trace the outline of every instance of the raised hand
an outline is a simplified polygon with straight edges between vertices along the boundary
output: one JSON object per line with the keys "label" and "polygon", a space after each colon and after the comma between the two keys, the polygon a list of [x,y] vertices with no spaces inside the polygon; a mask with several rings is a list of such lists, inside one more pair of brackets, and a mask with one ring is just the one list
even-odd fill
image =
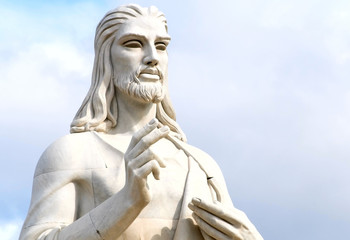
{"label": "raised hand", "polygon": [[152,197],[151,192],[147,184],[147,177],[151,172],[156,180],[160,180],[160,169],[165,167],[164,161],[152,151],[150,147],[159,140],[167,136],[170,131],[168,127],[164,126],[160,128],[157,128],[158,123],[158,119],[154,119],[134,134],[126,151],[124,156],[126,172],[126,177],[125,190],[129,199],[135,204],[139,204],[143,207],[149,203]]}
{"label": "raised hand", "polygon": [[199,199],[200,198],[193,198],[191,203],[187,206],[193,211],[193,217],[198,225],[205,240],[210,240],[214,239],[221,240],[261,240],[263,239],[255,227],[248,218],[245,213],[235,208],[229,208],[218,202],[213,203]]}

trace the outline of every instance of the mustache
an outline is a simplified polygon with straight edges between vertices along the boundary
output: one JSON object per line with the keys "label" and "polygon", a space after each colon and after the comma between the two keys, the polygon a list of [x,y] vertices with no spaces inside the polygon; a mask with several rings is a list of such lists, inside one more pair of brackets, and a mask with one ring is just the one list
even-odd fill
{"label": "mustache", "polygon": [[144,67],[140,66],[135,73],[133,77],[133,80],[138,84],[140,84],[141,83],[138,77],[141,73],[157,74],[159,76],[160,80],[161,84],[162,82],[163,84],[164,76],[163,72],[157,67],[159,66],[149,67]]}

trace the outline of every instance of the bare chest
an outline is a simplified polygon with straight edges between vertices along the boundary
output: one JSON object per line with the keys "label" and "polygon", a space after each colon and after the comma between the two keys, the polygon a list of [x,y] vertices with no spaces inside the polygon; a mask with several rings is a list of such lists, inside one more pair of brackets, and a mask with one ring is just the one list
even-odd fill
{"label": "bare chest", "polygon": [[139,218],[149,218],[172,219],[174,220],[179,218],[184,190],[186,182],[186,178],[188,170],[187,165],[187,158],[181,150],[174,158],[166,158],[164,159],[168,167],[161,169],[160,180],[155,180],[153,176],[149,174],[147,181],[152,194],[152,199],[150,203],[145,207],[139,216]]}

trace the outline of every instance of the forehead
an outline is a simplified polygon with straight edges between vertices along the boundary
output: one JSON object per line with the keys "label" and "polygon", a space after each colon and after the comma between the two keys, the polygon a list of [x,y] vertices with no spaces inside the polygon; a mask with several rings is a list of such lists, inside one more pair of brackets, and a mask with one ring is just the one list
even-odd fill
{"label": "forehead", "polygon": [[162,21],[162,20],[156,17],[152,16],[137,16],[139,17],[129,19],[124,23],[122,24],[120,28],[117,32],[116,37],[118,39],[126,35],[134,34],[135,35],[142,35],[146,37],[147,38],[170,38],[166,30],[165,24]]}

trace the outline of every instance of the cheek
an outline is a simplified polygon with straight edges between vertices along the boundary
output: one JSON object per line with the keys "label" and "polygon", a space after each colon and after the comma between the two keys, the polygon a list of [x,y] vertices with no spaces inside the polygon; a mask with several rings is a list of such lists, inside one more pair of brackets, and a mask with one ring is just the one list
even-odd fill
{"label": "cheek", "polygon": [[115,63],[119,65],[126,65],[126,66],[131,64],[135,61],[135,57],[134,59],[131,54],[129,54],[124,51],[122,52],[120,52],[115,58]]}
{"label": "cheek", "polygon": [[164,55],[159,55],[159,65],[162,67],[167,67],[168,65],[168,58],[167,54],[162,54]]}
{"label": "cheek", "polygon": [[140,65],[140,61],[137,58],[130,55],[127,55],[121,54],[116,58],[115,59],[114,65],[115,67],[115,71],[118,72],[125,72],[123,73],[135,72],[137,71]]}

